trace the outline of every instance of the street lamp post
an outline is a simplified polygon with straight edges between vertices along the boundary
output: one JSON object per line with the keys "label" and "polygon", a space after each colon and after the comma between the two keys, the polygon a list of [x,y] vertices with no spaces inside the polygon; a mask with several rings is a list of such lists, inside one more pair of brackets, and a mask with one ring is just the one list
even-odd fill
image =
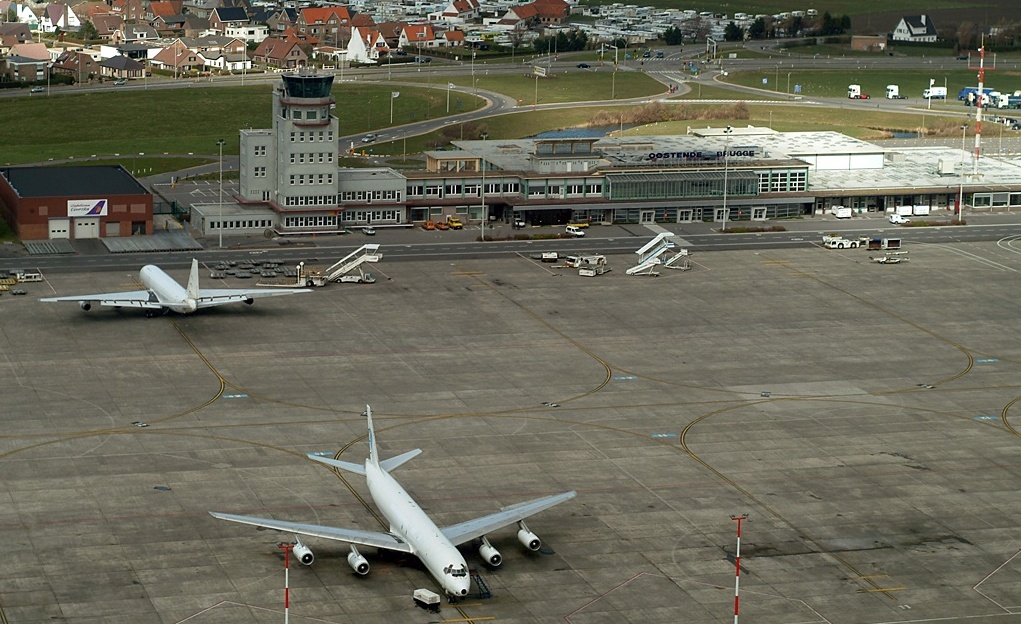
{"label": "street lamp post", "polygon": [[787,95],[789,99],[790,93],[790,83],[791,73],[793,72],[788,72],[787,75]]}
{"label": "street lamp post", "polygon": [[962,153],[960,173],[960,183],[958,201],[958,221],[963,223],[963,210],[964,206],[963,199],[963,186],[965,173],[964,162],[965,145],[967,125],[962,123]]}
{"label": "street lamp post", "polygon": [[615,76],[617,71],[618,65],[618,54],[619,48],[614,45],[610,45],[614,50],[614,63],[613,72],[611,78],[611,100],[615,98]]}
{"label": "street lamp post", "polygon": [[723,222],[722,231],[726,231],[726,224],[729,211],[727,204],[728,194],[728,188],[729,158],[728,160],[729,144],[733,128],[728,125],[724,132],[726,137],[725,141],[724,158],[724,178],[723,201]]}
{"label": "street lamp post", "polygon": [[486,202],[485,201],[485,161],[480,157],[479,164],[482,175],[482,180],[480,188],[480,193],[482,208],[482,225],[481,229],[482,237],[482,242],[486,242],[485,233],[485,229],[488,219]]}
{"label": "street lamp post", "polygon": [[223,184],[223,147],[225,143],[225,139],[219,139],[217,143],[219,150],[219,186],[218,195],[219,217],[218,229],[219,235],[219,248],[223,249],[223,202],[222,198]]}

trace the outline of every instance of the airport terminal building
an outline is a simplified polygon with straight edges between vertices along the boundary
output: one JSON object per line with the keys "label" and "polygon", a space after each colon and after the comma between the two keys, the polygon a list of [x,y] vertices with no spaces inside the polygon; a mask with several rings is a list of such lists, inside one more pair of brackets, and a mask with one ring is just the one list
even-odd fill
{"label": "airport terminal building", "polygon": [[943,147],[892,150],[835,132],[778,132],[764,127],[688,129],[685,135],[452,141],[453,149],[427,152],[422,171],[398,171],[388,167],[340,168],[337,106],[332,94],[333,75],[286,74],[273,96],[273,129],[241,131],[239,193],[230,207],[193,206],[192,225],[201,234],[248,234],[271,230],[278,234],[329,233],[360,225],[409,225],[456,215],[469,222],[522,220],[532,225],[552,225],[583,220],[608,223],[669,223],[697,221],[758,221],[824,213],[839,205],[857,212],[885,212],[906,205],[953,211],[960,197],[968,208],[1021,206],[1021,159],[984,156],[976,169],[969,153]]}

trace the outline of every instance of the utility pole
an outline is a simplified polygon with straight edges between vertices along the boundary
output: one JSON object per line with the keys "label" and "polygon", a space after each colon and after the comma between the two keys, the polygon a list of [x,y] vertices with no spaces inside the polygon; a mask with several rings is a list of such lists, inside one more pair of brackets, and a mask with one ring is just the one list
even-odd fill
{"label": "utility pole", "polygon": [[217,143],[219,150],[219,189],[218,194],[219,216],[218,233],[219,231],[219,248],[223,249],[223,200],[222,196],[223,186],[223,147],[225,143],[225,139],[219,139]]}

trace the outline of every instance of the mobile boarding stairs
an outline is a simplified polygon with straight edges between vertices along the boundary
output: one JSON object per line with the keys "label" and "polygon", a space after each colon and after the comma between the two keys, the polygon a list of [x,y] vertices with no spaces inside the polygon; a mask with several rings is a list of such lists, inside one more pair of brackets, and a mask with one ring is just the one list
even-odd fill
{"label": "mobile boarding stairs", "polygon": [[[636,275],[659,276],[658,267],[680,270],[691,270],[687,248],[677,248],[674,242],[670,240],[675,234],[668,232],[662,232],[634,253],[638,256],[637,264],[626,270],[626,275]],[[672,251],[673,253],[665,255]]]}

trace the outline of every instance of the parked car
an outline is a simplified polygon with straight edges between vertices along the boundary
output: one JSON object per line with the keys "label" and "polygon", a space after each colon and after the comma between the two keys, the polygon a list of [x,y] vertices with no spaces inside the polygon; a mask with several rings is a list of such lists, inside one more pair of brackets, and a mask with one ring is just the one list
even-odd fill
{"label": "parked car", "polygon": [[423,223],[423,229],[428,230],[435,230],[436,226],[435,222],[431,221],[432,220],[428,220]]}
{"label": "parked car", "polygon": [[583,229],[574,225],[567,225],[565,230],[567,234],[573,237],[584,237],[585,233]]}
{"label": "parked car", "polygon": [[518,229],[525,228],[526,226],[526,222],[522,219],[518,218],[513,221],[513,227]]}
{"label": "parked car", "polygon": [[441,230],[448,230],[451,228],[450,227],[447,222],[443,221],[439,221],[434,224],[436,229]]}
{"label": "parked car", "polygon": [[903,225],[904,224],[910,223],[910,219],[904,216],[896,214],[891,214],[888,219],[891,224]]}

